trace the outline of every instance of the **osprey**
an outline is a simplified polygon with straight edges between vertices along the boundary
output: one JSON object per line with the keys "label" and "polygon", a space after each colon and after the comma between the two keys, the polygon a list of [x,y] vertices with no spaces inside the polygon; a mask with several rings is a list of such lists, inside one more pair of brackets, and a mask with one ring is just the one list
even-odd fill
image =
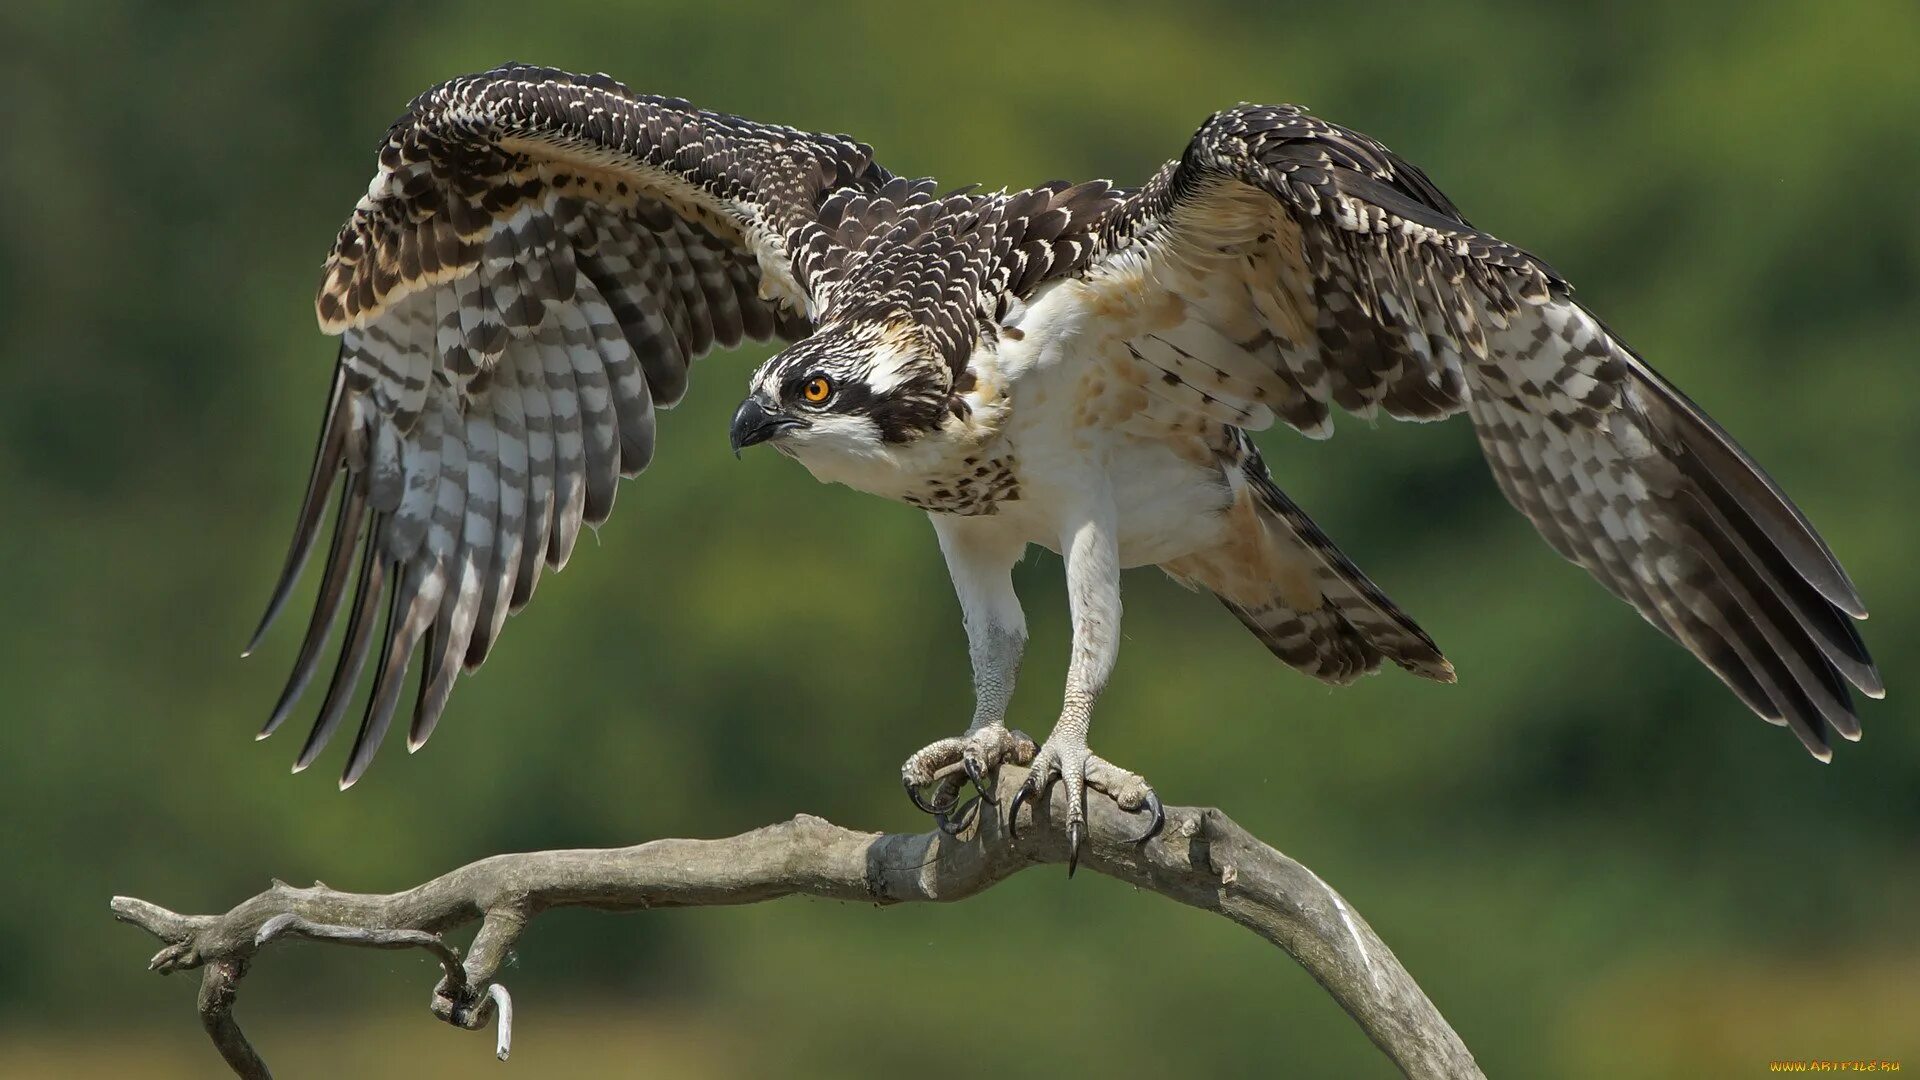
{"label": "osprey", "polygon": [[[1468,413],[1500,489],[1554,547],[1697,657],[1746,704],[1827,760],[1829,731],[1860,736],[1849,686],[1879,698],[1883,685],[1852,623],[1867,613],[1846,573],[1801,513],[1725,432],[1606,328],[1543,261],[1472,226],[1424,174],[1375,141],[1291,106],[1241,105],[1208,118],[1182,153],[1135,190],[1099,181],[979,194],[892,175],[853,139],[770,126],[631,91],[610,78],[512,64],[425,91],[388,131],[375,176],[328,256],[316,305],[321,326],[342,344],[296,535],[260,632],[283,606],[339,490],[318,600],[289,683],[261,736],[279,727],[314,674],[331,627],[346,612],[345,642],[295,770],[309,765],[341,722],[367,661],[374,679],[341,785],[361,777],[394,717],[411,657],[424,654],[407,746],[429,738],[459,672],[476,668],[547,567],[563,567],[582,527],[608,518],[620,477],[641,473],[653,454],[656,412],[681,400],[692,361],[715,347],[777,337],[792,343],[757,370],[730,427],[734,451],[765,442],[829,480],[922,508],[931,519],[961,603],[977,694],[970,727],[911,754],[902,770],[909,795],[950,830],[964,828],[981,799],[955,809],[967,781],[989,800],[991,772],[1008,760],[1033,766],[1012,807],[1065,781],[1070,845],[1078,851],[1089,787],[1160,827],[1160,803],[1145,780],[1091,753],[1087,725],[1119,648],[1121,570],[1148,564],[1216,597],[1282,661],[1327,683],[1346,684],[1389,663],[1442,683],[1455,675],[1430,637],[1378,589],[1275,484],[1248,433],[1279,421],[1314,439],[1330,434],[1331,409],[1421,421]],[[1004,725],[1027,632],[1009,572],[1031,543],[1063,555],[1074,635],[1062,712],[1043,745]]]}

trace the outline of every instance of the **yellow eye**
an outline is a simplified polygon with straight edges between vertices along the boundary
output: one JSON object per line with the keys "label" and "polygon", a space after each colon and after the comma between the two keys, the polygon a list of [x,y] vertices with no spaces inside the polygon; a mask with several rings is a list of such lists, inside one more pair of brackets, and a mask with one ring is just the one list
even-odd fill
{"label": "yellow eye", "polygon": [[832,384],[828,379],[822,376],[817,376],[808,380],[802,388],[802,395],[805,401],[816,404],[823,402],[832,394]]}

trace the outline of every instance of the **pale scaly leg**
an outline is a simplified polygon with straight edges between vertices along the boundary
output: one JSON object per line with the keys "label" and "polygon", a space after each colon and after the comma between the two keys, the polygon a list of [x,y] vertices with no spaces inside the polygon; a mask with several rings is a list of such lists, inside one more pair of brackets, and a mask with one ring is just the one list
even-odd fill
{"label": "pale scaly leg", "polygon": [[[1012,584],[1011,571],[1026,549],[1025,541],[1007,536],[994,519],[930,514],[962,608],[974,678],[975,710],[966,734],[939,740],[911,755],[902,766],[902,779],[908,795],[922,810],[934,814],[948,833],[964,830],[980,800],[994,802],[994,777],[999,764],[1008,760],[1023,765],[1034,759],[1035,743],[1023,733],[1007,729],[1004,722],[1027,638],[1024,616]],[[954,813],[961,786],[969,779],[978,791],[978,798]],[[920,789],[934,784],[931,801],[923,797]]]}
{"label": "pale scaly leg", "polygon": [[1019,807],[1030,797],[1042,801],[1056,778],[1066,783],[1068,808],[1069,876],[1075,869],[1086,820],[1085,793],[1088,788],[1102,792],[1128,811],[1145,810],[1150,819],[1135,843],[1150,839],[1165,824],[1161,801],[1142,777],[1117,767],[1090,752],[1087,739],[1091,711],[1112,670],[1117,656],[1121,614],[1117,533],[1110,501],[1077,519],[1062,535],[1073,631],[1073,644],[1062,713],[1034,760],[1029,775],[1008,808],[1008,831],[1016,832]]}

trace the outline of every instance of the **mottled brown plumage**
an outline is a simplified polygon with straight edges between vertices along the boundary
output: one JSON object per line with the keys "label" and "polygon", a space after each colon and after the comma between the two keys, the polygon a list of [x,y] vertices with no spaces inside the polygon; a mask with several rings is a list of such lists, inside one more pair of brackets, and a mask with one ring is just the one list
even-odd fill
{"label": "mottled brown plumage", "polygon": [[1091,272],[1137,330],[1129,347],[1150,368],[1143,380],[1192,390],[1209,414],[1266,409],[1306,434],[1330,434],[1330,407],[1420,421],[1468,412],[1500,487],[1552,545],[1701,659],[1762,717],[1790,727],[1812,753],[1826,757],[1828,727],[1851,739],[1860,734],[1847,684],[1877,698],[1884,688],[1850,619],[1867,614],[1852,583],[1804,517],[1733,440],[1575,301],[1565,280],[1532,255],[1472,227],[1425,175],[1371,139],[1288,106],[1242,106],[1209,119],[1183,154],[1105,221]]}

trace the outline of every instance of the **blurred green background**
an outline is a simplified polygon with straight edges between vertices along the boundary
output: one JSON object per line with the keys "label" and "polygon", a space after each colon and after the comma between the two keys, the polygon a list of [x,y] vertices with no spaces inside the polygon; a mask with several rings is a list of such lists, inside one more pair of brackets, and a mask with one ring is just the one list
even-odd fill
{"label": "blurred green background", "polygon": [[[1865,630],[1894,694],[1864,708],[1867,739],[1822,767],[1544,545],[1497,497],[1467,429],[1343,423],[1328,445],[1271,432],[1268,457],[1282,483],[1440,640],[1462,675],[1450,689],[1391,673],[1336,694],[1283,668],[1215,605],[1144,571],[1128,577],[1127,643],[1094,736],[1105,755],[1147,772],[1170,801],[1214,803],[1339,887],[1383,934],[1496,1077],[1749,1076],[1777,1057],[1920,1059],[1920,727],[1910,661],[1920,643],[1920,572],[1911,553],[1920,448],[1920,208],[1920,8],[1909,0],[1822,4],[1456,4],[1360,8],[1072,3],[850,8],[556,0],[535,4],[126,5],[9,3],[0,8],[0,245],[0,489],[7,588],[0,654],[8,750],[0,756],[0,1075],[209,1076],[218,1066],[193,1020],[193,979],[146,975],[152,940],[109,919],[107,897],[130,892],[185,911],[222,910],[278,877],[387,891],[493,851],[728,834],[805,810],[861,828],[922,828],[894,781],[900,759],[969,715],[964,639],[937,550],[919,513],[814,482],[775,454],[727,455],[724,423],[758,354],[712,357],[612,521],[511,628],[422,755],[388,751],[352,793],[334,790],[340,746],[310,775],[286,775],[299,735],[253,743],[299,637],[284,624],[255,660],[236,658],[283,553],[333,355],[311,315],[319,259],[372,171],[375,140],[415,91],[509,57],[592,71],[753,117],[858,134],[896,171],[999,186],[1102,175],[1137,184],[1214,109],[1242,100],[1301,101],[1421,163],[1478,224],[1543,254],[1621,333],[1743,439],[1823,529],[1875,611]],[[507,976],[521,1013],[513,1063],[428,1017],[429,959],[295,946],[274,950],[246,983],[241,1018],[285,1076],[1046,1074],[1059,1070],[1380,1077],[1390,1068],[1299,968],[1242,930],[1107,881],[1042,871],[960,906],[879,910],[814,901],[624,917],[557,911],[535,924]],[[1014,722],[1039,734],[1051,722],[1068,640],[1057,558],[1037,554],[1018,571],[1034,636]]]}

